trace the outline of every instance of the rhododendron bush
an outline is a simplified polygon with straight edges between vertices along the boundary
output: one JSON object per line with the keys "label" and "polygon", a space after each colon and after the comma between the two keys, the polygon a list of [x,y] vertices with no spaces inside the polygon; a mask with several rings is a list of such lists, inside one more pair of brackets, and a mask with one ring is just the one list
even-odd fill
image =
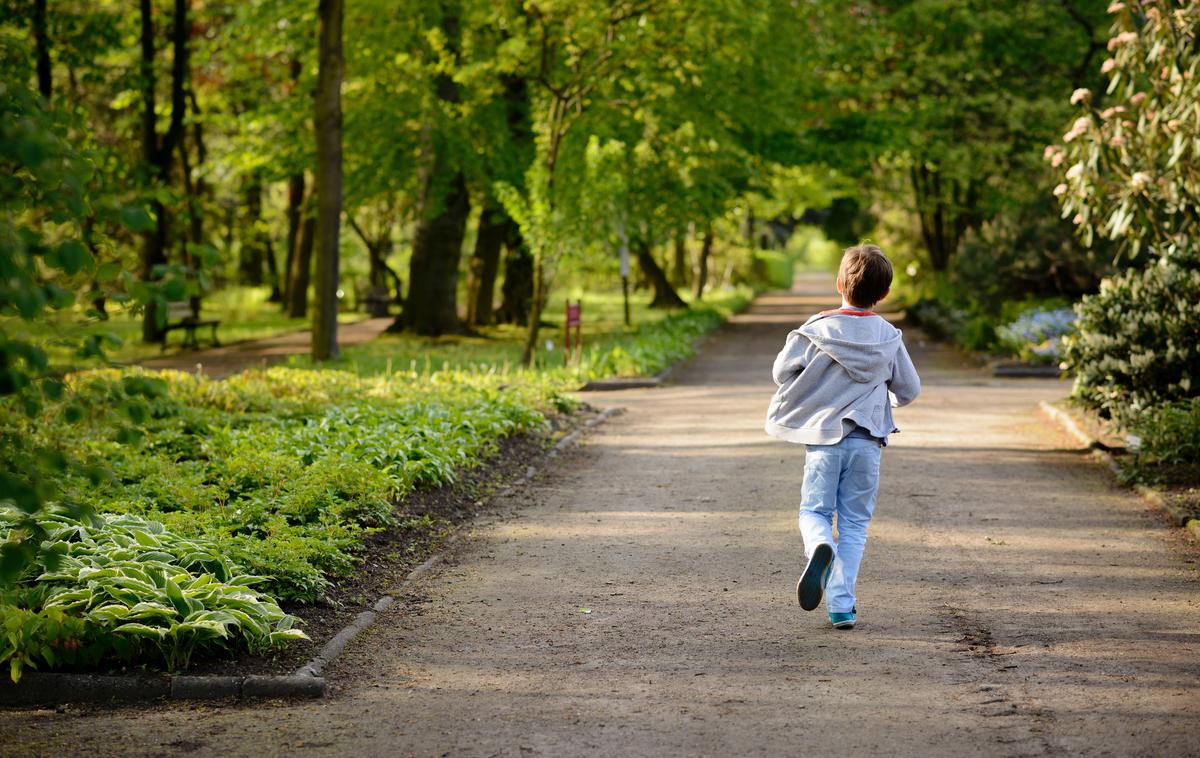
{"label": "rhododendron bush", "polygon": [[1197,51],[1200,5],[1164,0],[1111,4],[1115,20],[1108,48],[1111,56],[1100,65],[1110,84],[1103,93],[1077,89],[1071,99],[1083,109],[1063,137],[1063,143],[1046,148],[1046,158],[1064,174],[1056,190],[1065,216],[1072,218],[1086,244],[1102,237],[1120,242],[1118,257],[1126,268],[1078,306],[1079,333],[1065,339],[1065,360],[1076,372],[1076,395],[1130,427],[1145,413],[1196,397],[1200,379],[1200,180],[1200,55]]}

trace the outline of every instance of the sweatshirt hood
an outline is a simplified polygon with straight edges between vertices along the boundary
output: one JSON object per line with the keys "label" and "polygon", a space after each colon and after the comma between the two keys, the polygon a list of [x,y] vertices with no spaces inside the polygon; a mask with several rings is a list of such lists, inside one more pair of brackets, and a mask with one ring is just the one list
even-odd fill
{"label": "sweatshirt hood", "polygon": [[849,319],[843,318],[821,318],[806,324],[799,329],[799,333],[808,338],[815,347],[828,355],[846,370],[852,380],[859,383],[871,383],[885,381],[890,377],[893,359],[902,342],[901,332],[883,320],[888,329],[881,331],[877,317],[854,317]]}

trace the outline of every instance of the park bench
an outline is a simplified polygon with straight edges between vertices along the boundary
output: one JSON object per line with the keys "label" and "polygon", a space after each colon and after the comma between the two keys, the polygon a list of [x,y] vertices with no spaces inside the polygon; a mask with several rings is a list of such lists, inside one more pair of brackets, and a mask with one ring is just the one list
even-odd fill
{"label": "park bench", "polygon": [[194,349],[199,349],[199,344],[196,333],[197,328],[210,327],[212,346],[220,346],[216,331],[220,319],[204,319],[200,317],[199,299],[189,301],[168,301],[167,306],[167,316],[163,334],[162,351],[166,350],[169,332],[173,330],[180,329],[185,330],[184,348],[190,347]]}

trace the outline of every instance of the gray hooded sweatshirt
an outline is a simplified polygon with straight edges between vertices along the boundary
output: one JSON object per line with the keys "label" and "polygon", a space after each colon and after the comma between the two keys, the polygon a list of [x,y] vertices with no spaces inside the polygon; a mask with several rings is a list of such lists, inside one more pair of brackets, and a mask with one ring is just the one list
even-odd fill
{"label": "gray hooded sweatshirt", "polygon": [[916,398],[920,390],[920,380],[902,341],[901,332],[878,315],[849,315],[832,313],[817,315],[789,334],[785,346],[774,361],[773,376],[778,388],[769,406],[765,428],[768,434],[793,443],[824,445],[835,444],[857,425],[881,440],[899,429],[894,426],[891,408],[906,405]]}

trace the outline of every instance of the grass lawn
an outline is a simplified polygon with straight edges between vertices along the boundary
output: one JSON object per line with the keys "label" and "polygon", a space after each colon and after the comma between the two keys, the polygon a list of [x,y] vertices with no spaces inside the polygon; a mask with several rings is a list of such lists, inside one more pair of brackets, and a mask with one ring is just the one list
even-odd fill
{"label": "grass lawn", "polygon": [[[621,293],[595,293],[561,292],[551,299],[544,313],[536,359],[539,372],[561,380],[584,380],[605,376],[628,376],[652,374],[683,356],[679,351],[690,352],[691,342],[679,339],[678,329],[696,329],[696,338],[745,305],[753,295],[748,289],[740,288],[709,294],[685,312],[649,308],[650,293],[638,293],[630,295],[631,325],[625,326]],[[365,344],[345,348],[339,361],[327,365],[365,375],[407,371],[422,375],[449,370],[458,370],[505,374],[526,373],[519,363],[528,328],[508,324],[479,328],[475,335],[452,335],[434,338],[403,334],[385,334]],[[570,301],[582,300],[582,355],[577,364],[564,367],[563,341],[564,305],[569,296]],[[312,367],[308,357],[292,356],[289,366]]]}

